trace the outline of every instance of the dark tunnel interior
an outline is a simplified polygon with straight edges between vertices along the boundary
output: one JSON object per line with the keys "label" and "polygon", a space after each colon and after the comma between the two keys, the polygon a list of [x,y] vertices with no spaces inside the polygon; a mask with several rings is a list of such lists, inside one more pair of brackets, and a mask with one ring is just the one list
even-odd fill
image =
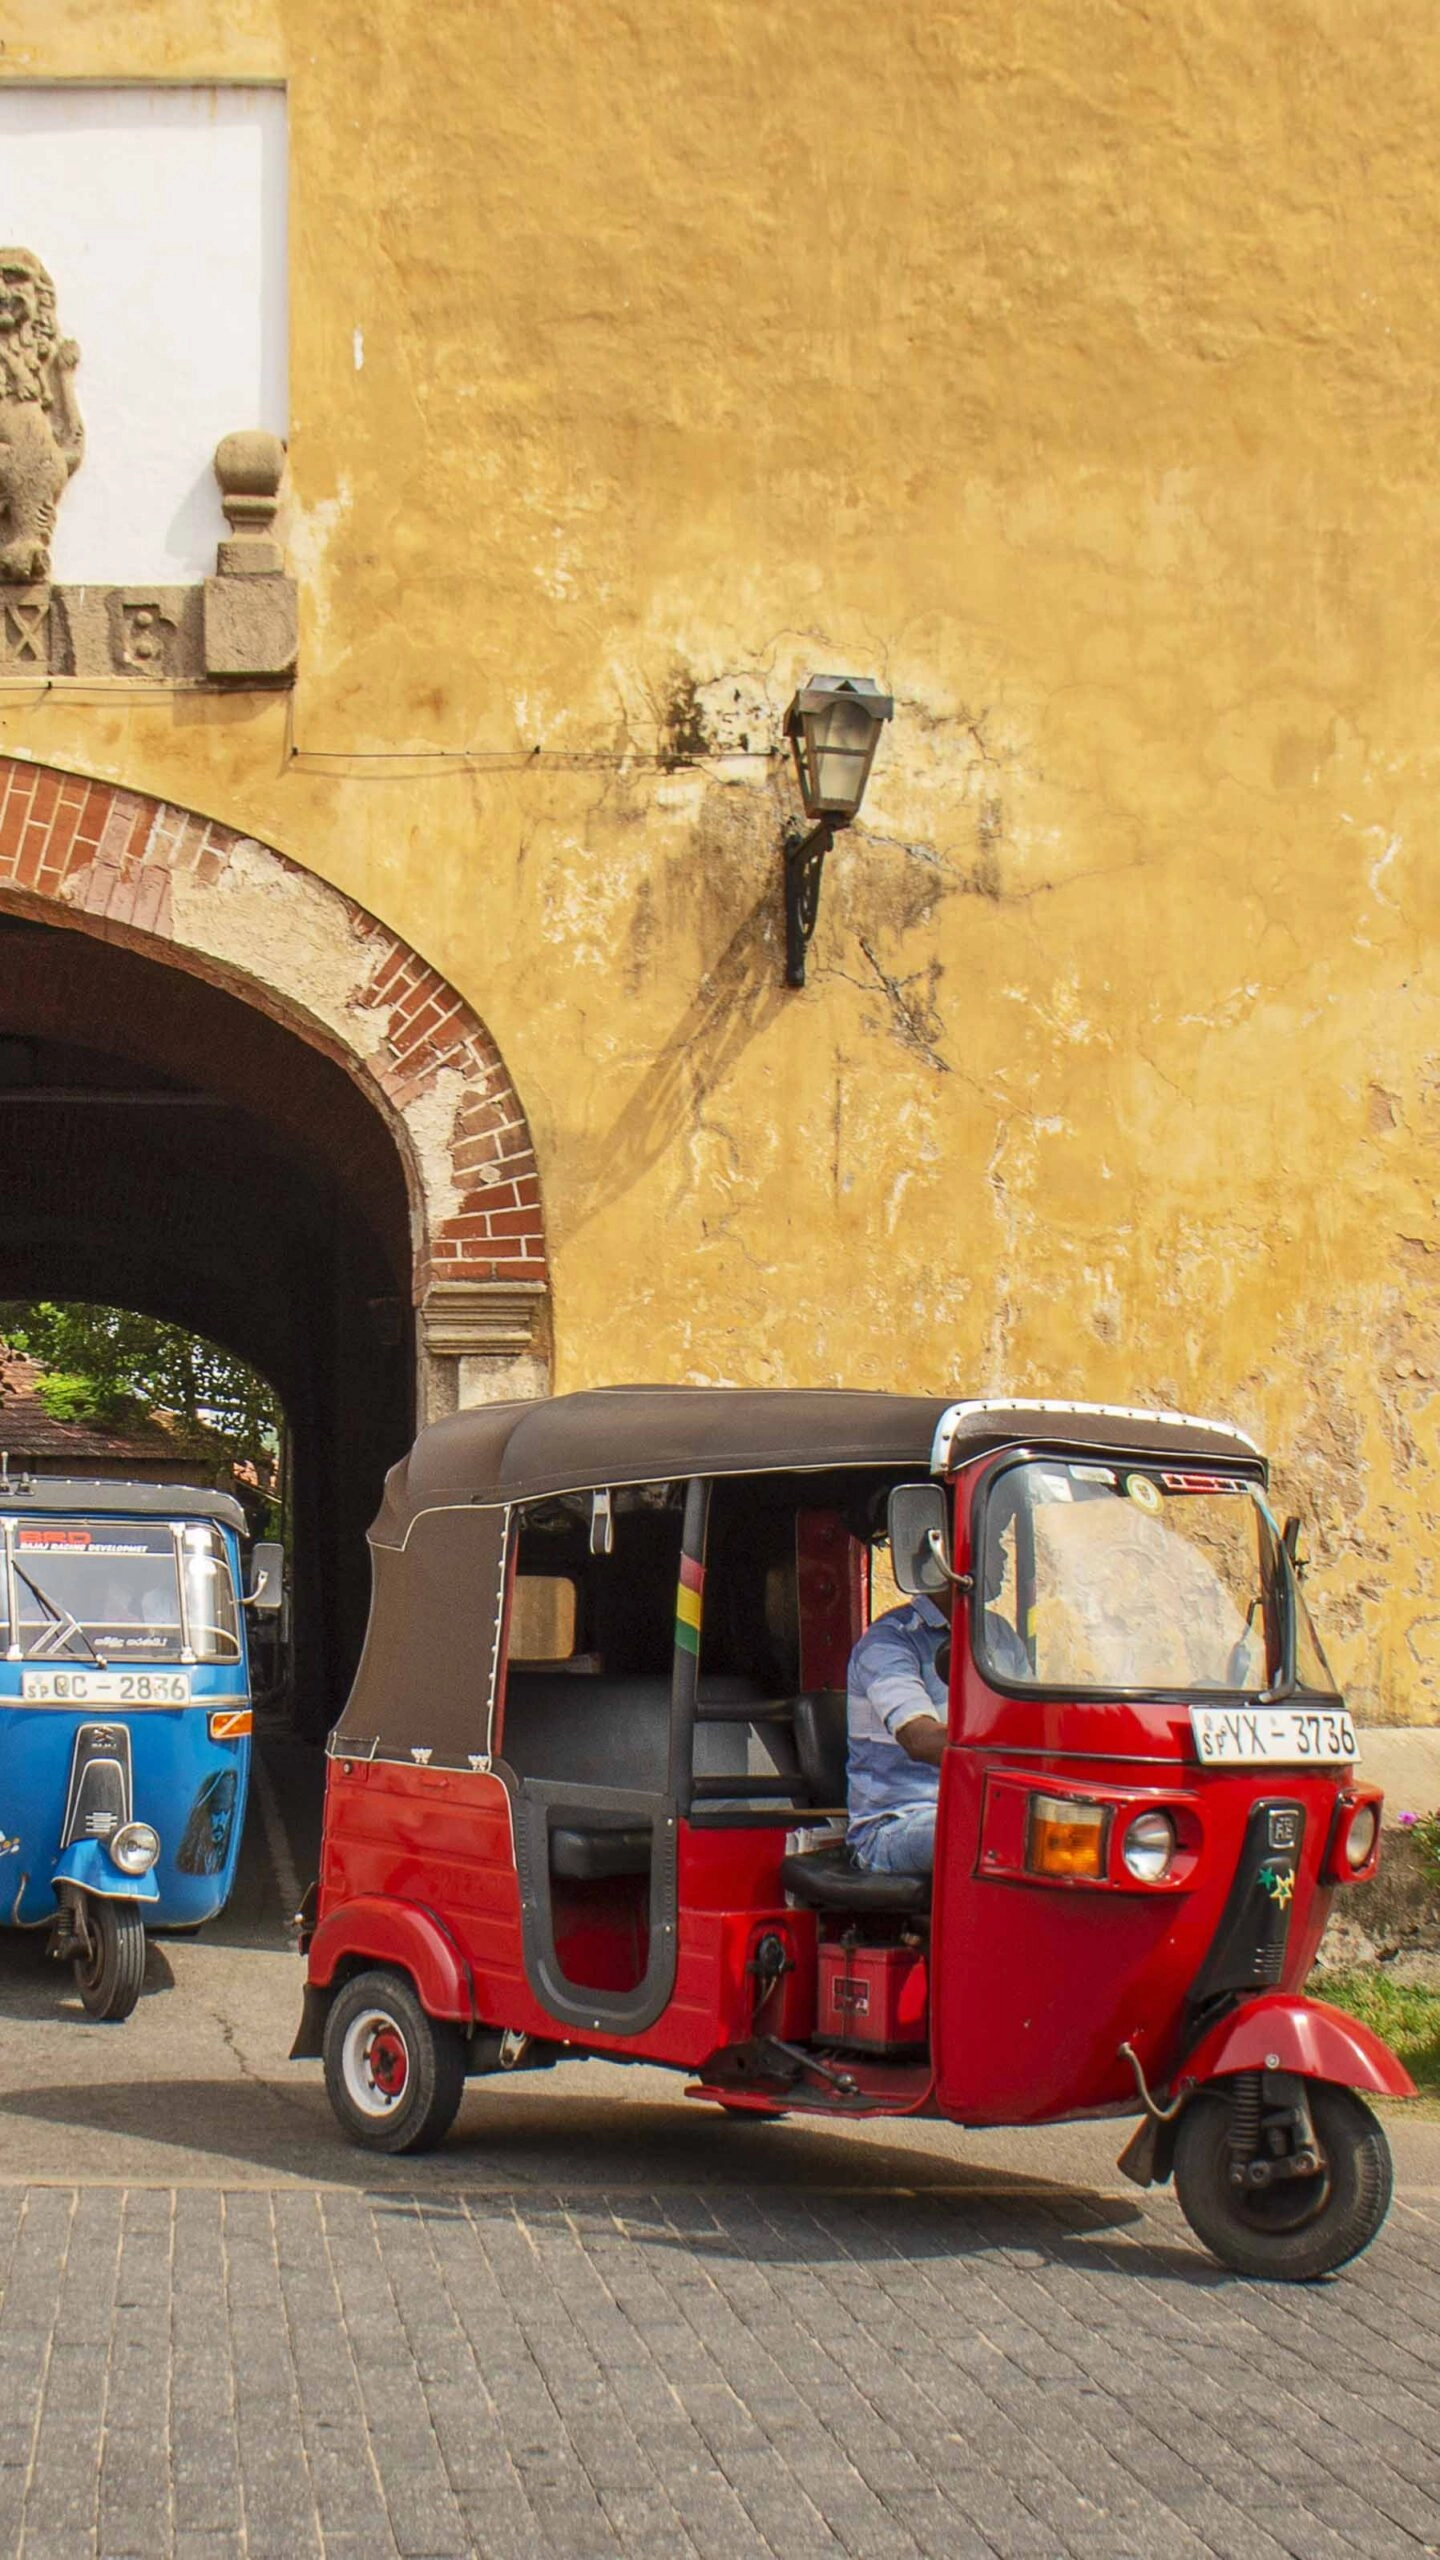
{"label": "dark tunnel interior", "polygon": [[369,1584],[365,1531],[377,1508],[384,1471],[407,1446],[415,1423],[409,1200],[401,1157],[382,1115],[336,1058],[225,988],[93,934],[0,914],[0,1297],[98,1301],[173,1321],[213,1340],[259,1369],[284,1403],[291,1439],[294,1720],[297,1735],[318,1741],[340,1710],[364,1634]]}

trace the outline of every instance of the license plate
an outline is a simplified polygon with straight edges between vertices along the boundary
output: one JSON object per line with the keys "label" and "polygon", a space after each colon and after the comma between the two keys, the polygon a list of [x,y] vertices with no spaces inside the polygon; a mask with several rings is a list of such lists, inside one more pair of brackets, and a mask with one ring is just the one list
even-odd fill
{"label": "license plate", "polygon": [[183,1671],[93,1669],[79,1666],[72,1669],[24,1670],[21,1676],[21,1699],[27,1703],[64,1705],[165,1706],[189,1704],[191,1693],[190,1675]]}
{"label": "license plate", "polygon": [[1349,1713],[1340,1708],[1258,1707],[1225,1708],[1192,1706],[1190,1716],[1197,1756],[1204,1766],[1269,1764],[1328,1765],[1353,1763],[1358,1755],[1354,1728]]}

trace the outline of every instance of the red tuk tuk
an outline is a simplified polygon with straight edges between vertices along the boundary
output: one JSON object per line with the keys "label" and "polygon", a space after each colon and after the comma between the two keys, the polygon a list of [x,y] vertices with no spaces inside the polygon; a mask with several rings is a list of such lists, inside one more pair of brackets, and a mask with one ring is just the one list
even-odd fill
{"label": "red tuk tuk", "polygon": [[[589,2055],[643,2059],[691,2074],[690,2094],[738,2113],[940,2117],[974,2127],[1141,2115],[1122,2163],[1141,2185],[1172,2175],[1191,2227],[1232,2268],[1272,2277],[1317,2277],[1363,2250],[1383,2222],[1392,2184],[1386,2136],[1357,2091],[1413,2095],[1404,2069],[1364,2026],[1303,1994],[1335,1888],[1375,1873],[1381,1797],[1354,1782],[1355,1737],[1302,1598],[1295,1529],[1272,1518],[1264,1459],[1240,1431],[1183,1415],[1085,1405],[864,1394],[635,1388],[464,1411],[426,1430],[391,1476],[372,1539],[375,1592],[364,1656],[330,1751],[319,1893],[306,1917],[307,1991],[295,2056],[323,2055],[331,2103],[353,2140],[390,2153],[433,2146],[453,2122],[466,2076]],[[934,1879],[862,1872],[846,1848],[846,1674],[882,1561],[903,1591],[941,1593],[952,1620]]]}

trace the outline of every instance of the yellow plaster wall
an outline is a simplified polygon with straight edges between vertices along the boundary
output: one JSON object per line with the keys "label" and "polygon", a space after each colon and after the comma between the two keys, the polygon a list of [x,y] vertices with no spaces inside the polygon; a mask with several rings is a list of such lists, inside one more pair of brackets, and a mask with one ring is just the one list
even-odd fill
{"label": "yellow plaster wall", "polygon": [[[1182,1404],[1234,1414],[1279,1454],[1282,1492],[1312,1515],[1317,1607],[1363,1714],[1440,1717],[1436,1438],[1440,1269],[1434,581],[1440,30],[1418,0],[1182,0],[1151,16],[1100,0],[899,0],[881,12],[859,0],[223,0],[0,0],[0,77],[284,77],[293,136],[291,561],[302,581],[302,674],[292,701],[5,690],[0,745],[172,796],[262,835],[371,905],[457,981],[495,1031],[533,1120],[555,1262],[557,1384],[635,1377],[996,1387]],[[812,666],[875,674],[898,698],[860,828],[831,856],[806,992],[782,989],[777,836],[793,795],[774,746],[784,700]]]}

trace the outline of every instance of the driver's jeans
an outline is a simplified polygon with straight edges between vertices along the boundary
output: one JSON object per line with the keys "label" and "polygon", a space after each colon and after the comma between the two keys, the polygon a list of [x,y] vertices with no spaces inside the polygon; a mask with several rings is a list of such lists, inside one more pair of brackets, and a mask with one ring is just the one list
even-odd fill
{"label": "driver's jeans", "polygon": [[858,1864],[869,1872],[927,1875],[933,1871],[937,1804],[933,1802],[909,1807],[876,1824],[852,1846]]}

